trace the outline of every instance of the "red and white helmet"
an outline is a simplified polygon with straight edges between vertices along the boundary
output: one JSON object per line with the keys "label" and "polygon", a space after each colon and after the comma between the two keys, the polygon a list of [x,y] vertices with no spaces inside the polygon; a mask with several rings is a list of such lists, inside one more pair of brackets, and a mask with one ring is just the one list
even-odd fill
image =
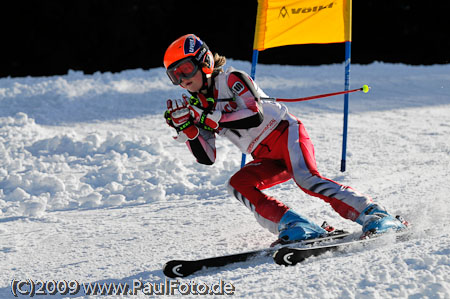
{"label": "red and white helmet", "polygon": [[164,65],[167,73],[172,82],[176,85],[180,84],[182,78],[190,78],[195,75],[195,74],[200,66],[202,71],[206,76],[212,74],[214,67],[214,59],[212,53],[204,42],[195,35],[193,34],[187,34],[174,41],[167,49],[164,56]]}

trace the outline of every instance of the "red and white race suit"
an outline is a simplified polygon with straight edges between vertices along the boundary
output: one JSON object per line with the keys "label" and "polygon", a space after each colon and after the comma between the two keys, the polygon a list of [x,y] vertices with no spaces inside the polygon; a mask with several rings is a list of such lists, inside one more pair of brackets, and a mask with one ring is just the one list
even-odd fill
{"label": "red and white race suit", "polygon": [[[259,99],[267,96],[251,79],[246,73],[232,69],[214,76],[214,87],[207,96],[212,97],[216,100],[214,109],[223,112],[219,122],[219,128],[214,132],[201,129],[198,137],[194,140],[187,141],[187,145],[199,163],[210,165],[214,163],[216,154],[215,143],[216,134],[226,137],[244,153],[251,154],[254,160],[247,164],[230,178],[228,184],[229,192],[253,212],[259,223],[274,233],[278,233],[278,224],[283,215],[289,208],[280,201],[263,193],[262,190],[292,179],[305,192],[310,195],[321,198],[332,206],[342,217],[355,221],[358,217],[372,202],[371,198],[361,194],[350,187],[342,185],[324,177],[318,172],[316,164],[313,145],[301,121],[289,113],[286,106],[273,101],[267,101]],[[202,97],[201,93],[193,96]]]}

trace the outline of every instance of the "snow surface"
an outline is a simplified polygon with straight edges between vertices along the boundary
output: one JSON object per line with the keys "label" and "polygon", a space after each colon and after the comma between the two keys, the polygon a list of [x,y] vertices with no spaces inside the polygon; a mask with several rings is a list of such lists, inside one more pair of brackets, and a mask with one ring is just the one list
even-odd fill
{"label": "snow surface", "polygon": [[[13,279],[76,280],[81,283],[94,282],[131,283],[137,279],[155,284],[166,281],[161,269],[166,260],[183,258],[194,259],[266,247],[276,238],[260,227],[247,209],[226,193],[225,182],[240,167],[240,152],[226,139],[218,140],[218,159],[213,167],[198,165],[186,148],[172,139],[174,133],[162,117],[166,99],[180,97],[183,90],[170,84],[162,68],[87,75],[72,71],[64,76],[0,79],[0,298],[12,297],[10,284]],[[340,173],[343,95],[308,102],[288,104],[289,110],[303,121],[315,145],[319,169],[323,175],[370,195],[394,214],[401,214],[412,223],[412,239],[402,242],[383,242],[366,249],[356,248],[309,259],[296,267],[279,267],[266,258],[217,269],[207,270],[179,281],[212,284],[221,280],[234,285],[237,298],[450,298],[449,182],[450,178],[450,65],[421,66],[375,63],[367,66],[351,65],[351,88],[369,84],[373,89],[367,94],[355,93],[350,96],[350,111],[347,171]],[[292,98],[343,90],[343,65],[307,67],[258,65],[257,81],[270,96]],[[357,232],[360,226],[343,219],[321,200],[306,195],[291,181],[273,188],[267,192],[319,223],[325,220],[337,227]],[[250,63],[230,60],[227,64],[249,72]],[[147,297],[140,293],[132,298]]]}

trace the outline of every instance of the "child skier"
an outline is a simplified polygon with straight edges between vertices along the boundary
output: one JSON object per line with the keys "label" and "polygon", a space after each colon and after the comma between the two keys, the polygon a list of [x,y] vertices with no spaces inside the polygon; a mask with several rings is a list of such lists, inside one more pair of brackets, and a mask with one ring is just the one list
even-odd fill
{"label": "child skier", "polygon": [[177,134],[176,140],[185,143],[200,164],[212,165],[216,159],[215,139],[217,135],[226,137],[244,153],[252,155],[253,159],[231,177],[228,183],[229,192],[253,212],[258,222],[273,233],[278,234],[278,242],[285,243],[314,238],[326,235],[327,231],[290,208],[277,199],[264,194],[262,190],[291,179],[307,194],[321,198],[332,206],[335,211],[345,218],[356,222],[362,225],[363,234],[378,233],[405,228],[405,223],[393,217],[381,206],[373,202],[371,198],[356,191],[324,177],[317,170],[313,145],[301,121],[287,112],[287,107],[277,102],[261,100],[266,95],[246,73],[231,68],[223,72],[222,68],[226,60],[224,56],[213,55],[205,43],[193,34],[187,34],[174,41],[165,52],[164,65],[168,75],[174,85],[179,85],[190,93],[189,97],[184,94],[181,100],[167,100],[167,109],[164,115],[168,124],[176,130]]}

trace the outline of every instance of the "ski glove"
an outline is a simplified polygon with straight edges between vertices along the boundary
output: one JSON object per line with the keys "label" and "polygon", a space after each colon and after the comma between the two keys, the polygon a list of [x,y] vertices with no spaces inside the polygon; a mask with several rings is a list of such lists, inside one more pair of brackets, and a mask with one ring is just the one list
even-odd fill
{"label": "ski glove", "polygon": [[[191,114],[194,118],[197,125],[201,128],[208,130],[213,130],[219,128],[219,120],[221,119],[222,113],[221,111],[213,109],[215,102],[214,98],[206,98],[202,95],[199,95],[199,98],[192,96],[189,99],[189,107]],[[187,100],[187,96],[183,95],[183,99]]]}
{"label": "ski glove", "polygon": [[185,99],[181,100],[177,100],[173,101],[169,99],[167,102],[167,109],[164,115],[167,123],[172,127],[176,129],[178,136],[173,138],[180,142],[185,142],[188,140],[192,140],[196,138],[199,134],[199,130],[194,124],[190,111],[188,107],[188,103]]}

